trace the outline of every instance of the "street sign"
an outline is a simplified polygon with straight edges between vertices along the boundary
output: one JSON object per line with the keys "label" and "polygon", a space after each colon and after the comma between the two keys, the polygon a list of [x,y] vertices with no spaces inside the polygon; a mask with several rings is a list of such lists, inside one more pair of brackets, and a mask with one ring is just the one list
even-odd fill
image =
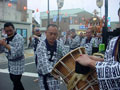
{"label": "street sign", "polygon": [[84,26],[86,25],[80,25],[79,28],[80,29],[84,30],[88,28]]}

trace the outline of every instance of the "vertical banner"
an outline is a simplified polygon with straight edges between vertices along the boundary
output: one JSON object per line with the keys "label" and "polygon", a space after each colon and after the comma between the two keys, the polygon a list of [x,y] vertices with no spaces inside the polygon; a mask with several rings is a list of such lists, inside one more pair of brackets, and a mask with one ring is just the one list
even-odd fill
{"label": "vertical banner", "polygon": [[72,21],[72,17],[70,15],[70,24],[74,23]]}
{"label": "vertical banner", "polygon": [[62,15],[60,15],[59,20],[60,23],[62,20]]}
{"label": "vertical banner", "polygon": [[54,17],[53,15],[53,22],[56,22],[58,17],[56,14]]}

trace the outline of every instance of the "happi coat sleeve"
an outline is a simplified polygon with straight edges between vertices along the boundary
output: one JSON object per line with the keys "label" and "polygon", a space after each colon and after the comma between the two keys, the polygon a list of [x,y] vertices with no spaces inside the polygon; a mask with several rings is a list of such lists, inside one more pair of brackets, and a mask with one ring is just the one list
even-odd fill
{"label": "happi coat sleeve", "polygon": [[99,86],[100,90],[120,90],[120,64],[119,60],[115,60],[114,52],[115,50],[117,41],[119,37],[116,37],[112,39],[109,43],[106,50],[105,55],[104,62],[97,62],[96,65],[96,70],[99,83]]}

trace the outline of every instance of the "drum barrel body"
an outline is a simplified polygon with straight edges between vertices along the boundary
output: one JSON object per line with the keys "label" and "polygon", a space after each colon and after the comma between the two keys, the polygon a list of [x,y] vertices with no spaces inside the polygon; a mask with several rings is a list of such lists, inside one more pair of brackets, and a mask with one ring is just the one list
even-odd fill
{"label": "drum barrel body", "polygon": [[77,59],[80,55],[81,54],[85,54],[86,52],[85,53],[85,48],[78,48],[74,50],[73,50],[66,55],[58,61],[56,65],[54,67],[51,73],[54,77],[59,76],[61,77],[66,84],[68,88],[68,90],[99,90],[98,83],[97,84],[97,80],[96,76],[97,77],[95,72],[91,72],[91,69],[89,67],[85,67],[76,62],[75,63],[75,59]]}

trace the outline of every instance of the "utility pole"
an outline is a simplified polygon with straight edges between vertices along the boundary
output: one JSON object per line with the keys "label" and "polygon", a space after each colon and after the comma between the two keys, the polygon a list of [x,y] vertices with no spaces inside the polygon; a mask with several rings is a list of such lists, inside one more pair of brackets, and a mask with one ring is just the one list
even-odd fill
{"label": "utility pole", "polygon": [[58,12],[58,20],[57,21],[59,33],[59,37],[61,35],[61,31],[59,29],[60,28],[59,25],[60,27],[59,23],[60,25],[59,20],[59,12],[62,7],[63,7],[64,1],[65,0],[57,0]]}
{"label": "utility pole", "polygon": [[103,42],[105,45],[106,47],[108,42],[108,40],[107,42],[108,38],[108,29],[107,24],[108,12],[108,0],[105,0],[105,24],[103,28],[102,34],[103,38]]}
{"label": "utility pole", "polygon": [[50,23],[50,16],[49,5],[49,0],[48,1],[48,26]]}
{"label": "utility pole", "polygon": [[3,19],[4,21],[5,9],[5,0],[3,0],[3,5],[2,3],[3,7],[2,11],[3,15]]}
{"label": "utility pole", "polygon": [[[105,27],[107,27],[107,23],[108,13],[108,0],[105,0]],[[107,31],[107,30],[106,29],[106,31]]]}
{"label": "utility pole", "polygon": [[58,9],[58,21],[57,19],[58,23],[58,29],[59,27],[59,6]]}

